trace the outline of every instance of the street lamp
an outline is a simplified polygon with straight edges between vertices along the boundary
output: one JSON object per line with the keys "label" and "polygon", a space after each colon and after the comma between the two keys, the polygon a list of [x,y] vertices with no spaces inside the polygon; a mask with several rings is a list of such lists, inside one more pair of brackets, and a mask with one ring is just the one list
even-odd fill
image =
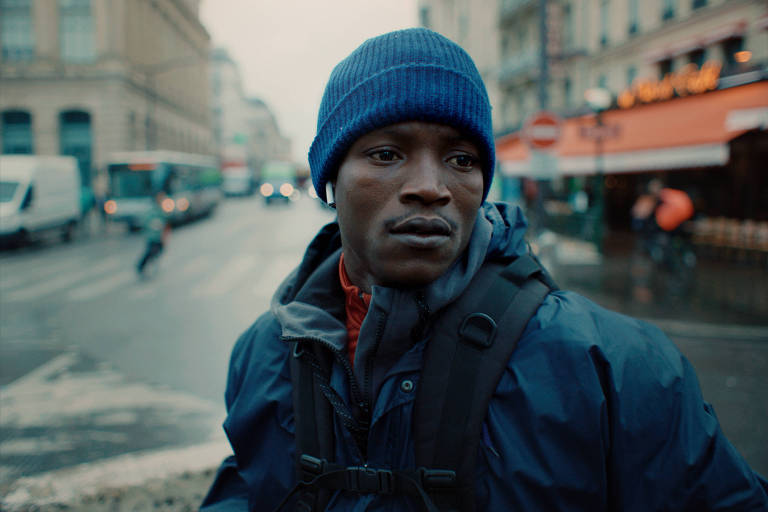
{"label": "street lamp", "polygon": [[610,107],[612,103],[612,95],[610,91],[604,88],[593,88],[585,90],[584,97],[588,106],[595,114],[595,128],[592,137],[595,142],[595,175],[593,185],[593,195],[595,202],[593,209],[593,216],[594,226],[593,230],[595,241],[598,251],[602,253],[603,243],[604,211],[604,177],[603,142],[606,135],[602,115],[603,111]]}

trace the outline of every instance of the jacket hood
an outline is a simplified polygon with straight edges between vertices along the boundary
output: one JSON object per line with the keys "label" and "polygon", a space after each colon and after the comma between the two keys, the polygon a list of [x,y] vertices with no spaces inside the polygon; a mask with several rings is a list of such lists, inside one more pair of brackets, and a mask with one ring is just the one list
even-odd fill
{"label": "jacket hood", "polygon": [[[460,296],[483,263],[488,259],[499,260],[511,259],[527,251],[524,235],[527,223],[520,209],[507,204],[486,202],[479,210],[468,246],[460,258],[438,279],[421,289],[397,288],[374,286],[369,311],[361,326],[355,358],[354,372],[362,381],[363,364],[357,364],[375,355],[383,371],[421,338],[430,315],[438,311]],[[343,352],[346,346],[346,330],[343,292],[338,277],[338,265],[341,252],[341,244],[338,225],[334,222],[324,226],[309,246],[300,265],[281,284],[272,299],[271,310],[281,325],[283,339],[301,338],[319,340]]]}

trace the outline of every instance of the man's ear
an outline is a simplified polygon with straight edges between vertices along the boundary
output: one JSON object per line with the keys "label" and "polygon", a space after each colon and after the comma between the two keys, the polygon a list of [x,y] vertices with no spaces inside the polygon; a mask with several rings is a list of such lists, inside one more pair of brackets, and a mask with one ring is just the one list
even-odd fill
{"label": "man's ear", "polygon": [[327,204],[332,208],[336,207],[334,192],[334,184],[330,181],[328,181],[325,188]]}

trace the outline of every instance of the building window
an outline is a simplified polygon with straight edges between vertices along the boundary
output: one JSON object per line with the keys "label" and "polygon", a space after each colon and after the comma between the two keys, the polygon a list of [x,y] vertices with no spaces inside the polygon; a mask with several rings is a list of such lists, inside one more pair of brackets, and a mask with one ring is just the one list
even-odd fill
{"label": "building window", "polygon": [[724,72],[729,74],[735,72],[739,67],[740,63],[737,59],[736,54],[744,50],[743,38],[739,37],[735,37],[723,41],[722,46],[725,62],[725,67]]}
{"label": "building window", "polygon": [[91,156],[92,146],[91,123],[91,117],[89,113],[77,110],[61,112],[59,118],[60,124],[59,128],[60,138],[60,154],[74,156],[78,161],[81,179],[83,184],[88,187],[91,182]]}
{"label": "building window", "polygon": [[703,7],[707,5],[707,0],[693,0],[692,3],[692,8],[695,9]]}
{"label": "building window", "polygon": [[95,57],[93,30],[93,21],[91,13],[90,0],[59,0],[59,31],[61,56],[63,60],[71,62],[83,62],[92,61]]}
{"label": "building window", "polygon": [[458,23],[459,37],[459,42],[462,46],[467,39],[469,28],[469,21],[468,17],[465,12],[459,15]]}
{"label": "building window", "polygon": [[572,83],[570,78],[566,77],[563,84],[563,89],[564,103],[566,107],[572,107]]}
{"label": "building window", "polygon": [[566,51],[575,49],[574,48],[573,13],[571,4],[565,4],[563,8],[563,28],[564,32],[563,39],[563,45]]}
{"label": "building window", "polygon": [[670,59],[665,59],[658,62],[659,68],[659,79],[663,79],[665,76],[673,71],[673,61],[670,57]]}
{"label": "building window", "polygon": [[704,63],[706,58],[706,49],[702,48],[690,52],[689,57],[689,62],[693,63],[700,69]]}
{"label": "building window", "polygon": [[35,54],[35,38],[31,7],[31,0],[0,0],[0,46],[2,46],[2,59],[9,61],[23,61],[33,59]]}
{"label": "building window", "polygon": [[27,111],[11,110],[2,113],[2,120],[1,124],[2,134],[2,153],[7,154],[34,154],[31,116]]}
{"label": "building window", "polygon": [[609,26],[609,0],[601,0],[600,9],[600,46],[607,46],[608,42]]}
{"label": "building window", "polygon": [[604,74],[600,74],[598,78],[597,87],[601,89],[607,89],[607,85],[608,81],[607,79],[607,75],[603,73]]}
{"label": "building window", "polygon": [[430,15],[430,6],[422,6],[419,10],[419,21],[421,26],[426,28],[430,28],[431,24]]}
{"label": "building window", "polygon": [[668,20],[674,18],[675,14],[676,6],[676,0],[663,0],[662,5],[662,12],[661,16],[662,20]]}
{"label": "building window", "polygon": [[639,29],[639,8],[638,4],[639,0],[629,0],[628,24],[628,33],[632,35],[637,33]]}
{"label": "building window", "polygon": [[626,73],[627,83],[627,87],[631,87],[637,76],[637,68],[634,66],[630,66],[629,68],[628,66]]}

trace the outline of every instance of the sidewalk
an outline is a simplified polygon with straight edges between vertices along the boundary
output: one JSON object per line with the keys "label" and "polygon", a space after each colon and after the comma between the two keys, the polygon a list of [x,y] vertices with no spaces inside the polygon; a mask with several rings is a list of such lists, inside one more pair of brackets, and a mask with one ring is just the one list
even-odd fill
{"label": "sidewalk", "polygon": [[632,270],[634,241],[631,235],[607,235],[603,253],[598,252],[594,244],[545,231],[532,244],[544,263],[550,270],[561,288],[577,291],[607,308],[633,316],[650,320],[663,328],[688,335],[735,337],[742,339],[768,340],[768,270],[755,264],[741,265],[734,262],[714,261],[702,258],[697,263],[695,283],[690,293],[677,296],[654,289],[650,294],[640,295],[633,288]]}
{"label": "sidewalk", "polygon": [[[231,451],[220,424],[224,411],[221,405],[159,385],[141,382],[124,376],[110,365],[96,361],[71,348],[48,353],[49,360],[19,377],[11,372],[0,386],[0,511],[77,510],[82,511],[197,510],[219,464]],[[11,342],[0,347],[0,360],[23,361],[27,344]]]}

